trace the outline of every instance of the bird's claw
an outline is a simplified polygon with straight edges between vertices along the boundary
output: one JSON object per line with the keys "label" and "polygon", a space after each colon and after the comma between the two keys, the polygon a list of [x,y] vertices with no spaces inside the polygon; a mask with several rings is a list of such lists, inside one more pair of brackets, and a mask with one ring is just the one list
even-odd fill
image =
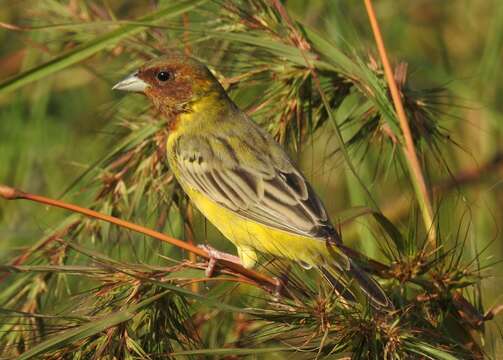
{"label": "bird's claw", "polygon": [[208,253],[209,257],[208,265],[204,272],[207,277],[213,277],[218,260],[222,260],[234,263],[241,265],[241,261],[240,261],[239,257],[223,252],[219,251],[208,245],[202,244],[197,246],[204,250]]}

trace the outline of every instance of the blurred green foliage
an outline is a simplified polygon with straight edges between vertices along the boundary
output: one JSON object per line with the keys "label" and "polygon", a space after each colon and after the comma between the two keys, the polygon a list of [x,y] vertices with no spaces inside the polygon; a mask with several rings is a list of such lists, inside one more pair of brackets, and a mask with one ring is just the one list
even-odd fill
{"label": "blurred green foliage", "polygon": [[[289,30],[276,13],[260,1],[88,1],[0,1],[0,80],[0,131],[0,183],[95,208],[181,238],[188,238],[187,205],[156,151],[163,138],[145,99],[111,92],[111,86],[148,58],[173,49],[189,50],[209,64],[237,102],[291,151],[327,206],[335,222],[341,221],[344,242],[377,260],[390,261],[391,246],[382,240],[387,232],[366,216],[346,223],[359,206],[377,207],[404,235],[400,254],[414,256],[426,235],[400,150],[372,96],[363,96],[371,83],[379,90],[385,86],[363,2],[349,0],[317,1],[287,0],[285,6],[315,50],[322,89],[329,94],[332,114],[347,145],[340,147],[333,125],[302,65],[303,58],[288,41]],[[374,3],[392,63],[407,62],[408,69],[403,91],[419,121],[415,125],[418,148],[434,201],[444,252],[456,244],[462,247],[462,261],[476,263],[482,270],[483,281],[474,280],[476,290],[463,293],[482,311],[500,303],[503,246],[500,225],[503,216],[502,73],[500,64],[503,54],[503,3],[495,0],[415,0],[381,0]],[[277,349],[253,349],[256,340],[282,330],[273,326],[264,330],[263,323],[274,324],[271,313],[257,311],[244,320],[245,309],[264,307],[264,294],[256,289],[223,284],[211,288],[207,299],[220,299],[232,309],[222,309],[209,302],[202,304],[205,321],[189,295],[174,291],[155,274],[156,283],[141,286],[108,269],[127,269],[124,264],[143,264],[145,273],[157,266],[172,265],[165,257],[180,259],[185,255],[173,247],[86,219],[67,240],[83,245],[82,250],[69,245],[29,259],[27,265],[45,264],[91,266],[94,262],[107,265],[94,276],[96,269],[74,269],[79,278],[55,271],[51,275],[13,274],[0,282],[0,308],[25,312],[84,316],[69,326],[58,348],[77,351],[79,345],[121,357],[96,332],[87,339],[84,330],[71,333],[72,326],[83,324],[104,309],[109,309],[137,291],[143,302],[130,305],[136,310],[148,308],[142,316],[158,320],[158,327],[136,318],[130,336],[118,325],[133,317],[123,307],[99,324],[127,342],[131,356],[147,358],[144,349],[159,354],[176,351],[187,354],[205,344],[214,358],[232,354],[284,358],[278,347],[303,346],[282,343],[279,337],[267,344]],[[34,244],[75,219],[64,212],[30,203],[0,201],[0,264],[7,264]],[[475,338],[488,357],[496,358],[503,349],[498,317],[486,324],[484,334]],[[234,251],[197,213],[189,221],[196,243],[208,240],[217,248]],[[423,340],[397,336],[407,357],[414,353],[433,358],[450,358]],[[326,342],[312,318],[298,310],[298,317],[283,313],[285,327],[310,324],[302,330],[313,334],[312,342]],[[116,181],[113,164],[131,150],[134,172]],[[170,9],[153,27],[140,27],[138,22],[118,24],[117,20],[137,20],[166,7]],[[102,281],[113,288],[100,305],[83,296]],[[8,81],[14,76],[26,76],[26,71],[38,67],[40,78],[10,91]],[[114,30],[122,37],[87,55],[78,46],[95,43]],[[171,331],[186,330],[178,340],[179,348],[166,341],[147,340],[149,333],[171,337]],[[0,334],[0,344],[12,354],[32,348],[32,344],[18,342],[16,351],[5,334]],[[82,315],[68,304],[49,303],[69,296],[93,310]],[[187,325],[188,318],[222,325],[220,331],[201,326],[198,336]],[[16,331],[21,334],[39,326],[37,319],[29,318]],[[169,291],[169,298],[162,297],[169,314],[157,310],[160,291]],[[367,344],[333,350],[365,354]],[[251,22],[249,14],[265,21],[270,34]],[[346,151],[364,187],[360,186],[342,153]],[[185,269],[180,278],[202,277],[201,271]],[[1,318],[1,331],[10,331],[11,317]],[[49,327],[38,334],[41,340],[59,329]],[[445,334],[459,340],[467,335],[447,334],[454,326],[445,325]],[[48,61],[61,58],[61,67],[52,70]],[[57,358],[60,350],[47,346],[44,351]],[[398,298],[400,282],[388,282]],[[369,321],[369,317],[347,316],[355,321]],[[343,61],[337,50],[351,60],[346,68]],[[331,44],[330,48],[316,41],[317,36]],[[238,353],[229,344],[244,344]],[[120,25],[137,29],[127,34]],[[77,48],[81,58],[68,55]],[[420,314],[436,313],[433,306]],[[24,292],[28,294],[23,301],[15,298]],[[333,343],[346,344],[342,336]],[[376,344],[373,355],[383,351]]]}

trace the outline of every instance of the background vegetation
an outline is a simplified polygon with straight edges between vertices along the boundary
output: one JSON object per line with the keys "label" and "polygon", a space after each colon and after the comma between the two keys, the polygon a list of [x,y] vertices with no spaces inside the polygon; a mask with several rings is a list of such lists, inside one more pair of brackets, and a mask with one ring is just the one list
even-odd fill
{"label": "background vegetation", "polygon": [[[0,2],[0,178],[0,182],[28,191],[80,204],[194,243],[207,243],[232,253],[234,249],[187,202],[170,174],[163,152],[166,131],[145,98],[111,92],[111,86],[149,58],[173,50],[188,52],[209,64],[235,101],[290,150],[341,228],[345,244],[380,263],[362,262],[380,278],[396,305],[396,313],[380,314],[368,307],[363,298],[356,304],[343,304],[314,270],[306,271],[293,264],[287,285],[288,295],[277,295],[228,270],[215,279],[204,279],[205,261],[168,244],[101,222],[33,203],[0,201],[0,358],[208,358],[383,358],[498,358],[503,346],[497,313],[501,302],[502,215],[502,89],[503,3],[495,0],[457,0],[375,1],[376,12],[409,118],[415,144],[432,199],[435,225],[425,226],[402,146],[403,142],[363,2],[348,0],[284,1],[289,17],[280,11],[279,2],[261,0],[137,1],[22,0]],[[291,265],[265,258],[259,272],[278,277]],[[425,246],[432,233],[436,234],[437,247]]]}

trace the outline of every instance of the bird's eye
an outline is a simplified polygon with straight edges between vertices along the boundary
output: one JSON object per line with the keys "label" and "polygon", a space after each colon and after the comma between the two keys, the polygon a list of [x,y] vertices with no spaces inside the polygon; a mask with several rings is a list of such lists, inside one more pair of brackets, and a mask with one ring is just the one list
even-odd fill
{"label": "bird's eye", "polygon": [[172,76],[170,72],[166,71],[159,71],[161,72],[157,73],[157,78],[160,82],[164,82],[167,81],[172,78]]}

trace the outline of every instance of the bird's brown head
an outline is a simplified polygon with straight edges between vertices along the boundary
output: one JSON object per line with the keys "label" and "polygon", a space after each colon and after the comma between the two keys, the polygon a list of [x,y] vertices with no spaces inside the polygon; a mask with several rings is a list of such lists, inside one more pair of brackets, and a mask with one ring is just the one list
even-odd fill
{"label": "bird's brown head", "polygon": [[143,93],[150,98],[156,107],[162,112],[168,114],[175,114],[187,111],[190,111],[190,104],[195,101],[209,95],[216,94],[221,95],[224,91],[221,86],[205,65],[194,59],[180,54],[174,54],[155,59],[148,62],[132,74],[114,86],[113,89]]}

